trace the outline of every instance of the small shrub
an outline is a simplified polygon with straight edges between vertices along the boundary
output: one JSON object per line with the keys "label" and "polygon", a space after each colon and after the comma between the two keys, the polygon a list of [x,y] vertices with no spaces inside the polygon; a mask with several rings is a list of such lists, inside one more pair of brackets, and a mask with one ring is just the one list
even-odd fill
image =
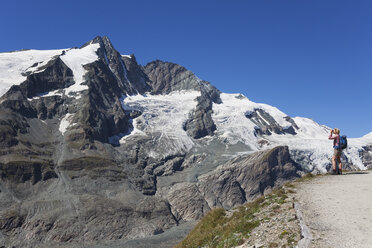
{"label": "small shrub", "polygon": [[284,236],[288,235],[288,231],[284,230],[279,236],[280,239],[283,239],[284,237]]}

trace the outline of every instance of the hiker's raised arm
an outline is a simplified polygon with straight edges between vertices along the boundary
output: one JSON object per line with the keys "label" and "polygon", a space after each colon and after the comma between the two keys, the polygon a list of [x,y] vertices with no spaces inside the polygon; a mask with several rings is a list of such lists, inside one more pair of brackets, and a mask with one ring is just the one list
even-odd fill
{"label": "hiker's raised arm", "polygon": [[333,136],[333,129],[332,129],[328,138],[328,139],[333,140],[331,139],[335,139],[336,136]]}

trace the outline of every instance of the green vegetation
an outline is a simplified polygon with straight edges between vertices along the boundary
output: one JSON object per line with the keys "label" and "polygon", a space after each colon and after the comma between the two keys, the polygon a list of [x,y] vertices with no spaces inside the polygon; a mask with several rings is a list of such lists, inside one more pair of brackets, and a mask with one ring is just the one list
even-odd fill
{"label": "green vegetation", "polygon": [[203,246],[220,248],[227,247],[233,247],[241,244],[244,242],[244,238],[247,237],[254,228],[260,225],[260,221],[256,220],[254,214],[260,210],[262,205],[265,201],[264,197],[261,197],[253,202],[242,206],[236,209],[236,211],[228,218],[224,209],[218,208],[213,210],[208,213],[182,242],[176,246],[176,248],[187,247],[201,247]]}
{"label": "green vegetation", "polygon": [[289,234],[287,238],[287,241],[288,245],[293,245],[296,241],[294,238],[294,234]]}
{"label": "green vegetation", "polygon": [[279,236],[280,239],[283,239],[287,234],[288,236],[288,233],[285,229]]}
{"label": "green vegetation", "polygon": [[[175,248],[195,248],[199,247],[212,248],[226,248],[238,246],[244,243],[246,240],[251,238],[251,232],[262,223],[270,221],[281,211],[287,208],[289,212],[293,207],[285,205],[283,209],[283,204],[288,202],[288,194],[292,194],[296,192],[296,183],[306,182],[318,176],[320,176],[309,173],[293,182],[287,183],[281,188],[273,190],[272,193],[261,197],[250,203],[241,206],[231,211],[227,214],[225,210],[221,208],[214,209],[207,214],[197,225],[182,242],[178,244]],[[280,247],[284,243],[285,248],[293,246],[298,238],[298,234],[293,232],[290,228],[277,234],[278,242],[269,242],[268,247]],[[296,216],[285,221],[289,222],[296,221]],[[266,160],[273,150],[264,156]]]}
{"label": "green vegetation", "polygon": [[269,195],[265,197],[265,198],[269,204],[276,203],[281,205],[285,203],[288,197],[285,190],[282,188],[274,190],[270,195]]}
{"label": "green vegetation", "polygon": [[295,181],[298,182],[303,182],[308,181],[314,178],[315,176],[315,175],[311,173],[307,173],[307,174],[300,178]]}
{"label": "green vegetation", "polygon": [[[189,234],[181,243],[176,246],[176,248],[194,248],[198,247],[223,248],[234,247],[243,244],[245,239],[249,237],[252,230],[260,225],[262,221],[266,221],[270,218],[266,216],[260,219],[256,218],[256,213],[258,213],[266,206],[273,206],[278,212],[280,205],[284,203],[288,197],[283,189],[277,189],[267,196],[263,196],[250,203],[241,206],[235,209],[231,215],[227,217],[225,210],[221,208],[214,209],[207,214]],[[276,247],[274,243],[271,247]]]}

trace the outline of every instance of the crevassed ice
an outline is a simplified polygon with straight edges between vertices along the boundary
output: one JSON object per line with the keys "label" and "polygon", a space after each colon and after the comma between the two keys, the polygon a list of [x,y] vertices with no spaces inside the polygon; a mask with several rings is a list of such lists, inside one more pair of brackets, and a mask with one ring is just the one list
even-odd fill
{"label": "crevassed ice", "polygon": [[213,104],[213,111],[212,118],[217,127],[216,134],[218,137],[225,138],[232,144],[235,144],[239,141],[252,146],[252,148],[255,147],[258,151],[257,143],[257,139],[254,132],[256,125],[245,116],[246,113],[253,111],[251,102],[246,98],[236,98],[239,94],[224,94],[224,93],[220,95],[222,102],[221,104]]}
{"label": "crevassed ice", "polygon": [[158,149],[162,149],[166,150],[165,152],[170,154],[179,152],[180,151],[187,151],[193,147],[194,143],[184,130],[183,125],[188,118],[189,112],[196,107],[197,103],[195,99],[200,96],[200,92],[196,91],[177,91],[167,95],[137,95],[125,97],[122,102],[124,110],[138,110],[142,112],[142,115],[133,120],[133,126],[134,128],[130,135],[124,137],[119,141],[122,143],[132,136],[137,135],[146,135],[152,138],[160,146],[164,145],[164,147],[156,147],[148,153],[155,157]]}

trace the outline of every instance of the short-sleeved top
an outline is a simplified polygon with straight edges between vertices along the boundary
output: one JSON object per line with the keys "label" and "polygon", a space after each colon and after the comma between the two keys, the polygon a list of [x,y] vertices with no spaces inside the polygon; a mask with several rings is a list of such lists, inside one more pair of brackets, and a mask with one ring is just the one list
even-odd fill
{"label": "short-sleeved top", "polygon": [[332,134],[334,135],[329,135],[328,139],[333,140],[333,148],[336,146],[338,146],[340,142],[340,135],[338,134]]}

